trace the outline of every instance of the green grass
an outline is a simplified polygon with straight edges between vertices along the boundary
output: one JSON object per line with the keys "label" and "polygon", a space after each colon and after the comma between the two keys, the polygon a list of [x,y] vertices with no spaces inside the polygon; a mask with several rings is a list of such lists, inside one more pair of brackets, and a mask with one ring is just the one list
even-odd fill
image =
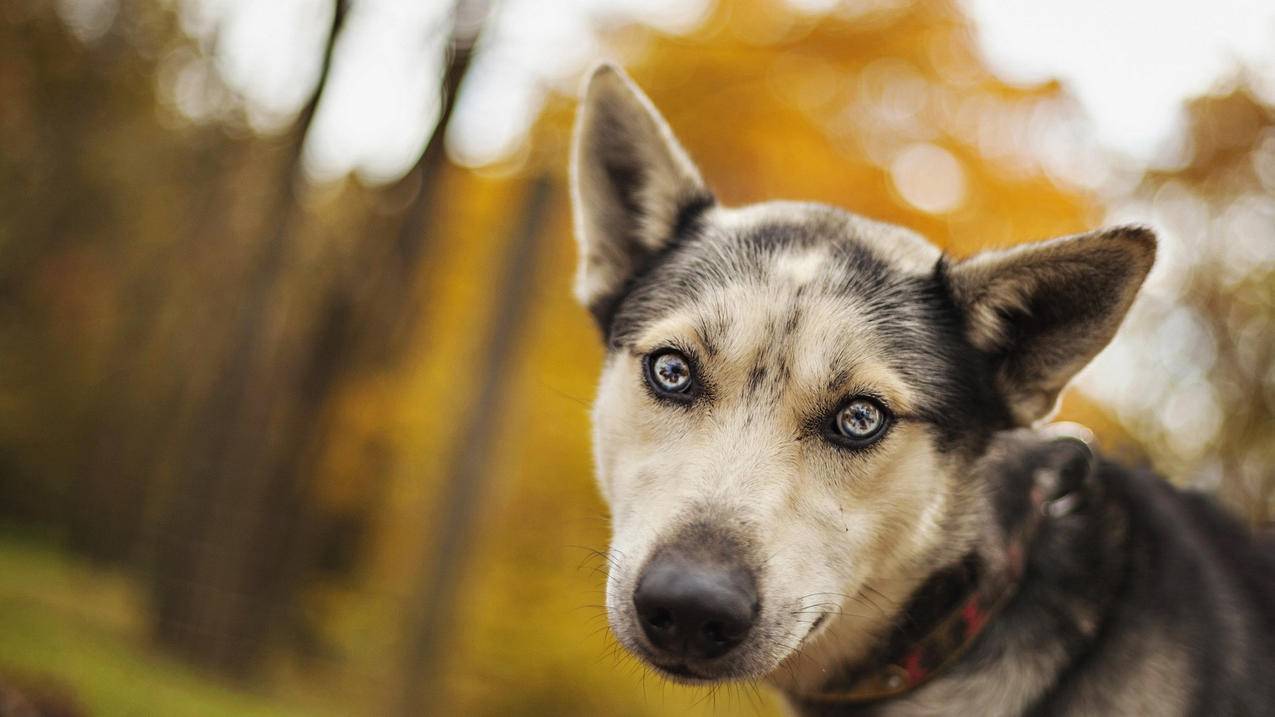
{"label": "green grass", "polygon": [[144,638],[143,612],[136,585],[125,575],[94,569],[44,545],[0,535],[0,674],[27,684],[56,685],[58,693],[67,692],[90,716],[98,717],[163,715],[277,717],[324,714],[313,705],[300,706],[224,684],[152,649]]}

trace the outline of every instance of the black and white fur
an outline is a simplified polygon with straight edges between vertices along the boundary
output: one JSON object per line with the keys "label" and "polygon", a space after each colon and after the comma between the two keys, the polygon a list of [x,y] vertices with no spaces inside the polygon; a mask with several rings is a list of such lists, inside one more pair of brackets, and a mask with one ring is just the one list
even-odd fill
{"label": "black and white fur", "polygon": [[[1046,524],[1031,546],[1026,579],[1012,602],[955,666],[915,691],[877,704],[853,705],[812,699],[870,657],[908,615],[908,605],[933,575],[974,555],[993,563],[1007,523],[1031,482],[1050,472],[1052,442],[1023,428],[1049,417],[1064,386],[1111,340],[1155,258],[1155,239],[1145,227],[1121,227],[954,260],[911,231],[817,204],[778,201],[734,208],[721,206],[652,104],[621,71],[605,64],[590,74],[579,111],[572,161],[573,196],[580,261],[575,290],[605,337],[607,352],[594,411],[595,467],[614,522],[606,600],[612,630],[624,646],[671,679],[694,683],[765,678],[805,714],[1255,714],[1275,711],[1275,565],[1236,524],[1199,497],[1183,495],[1156,478],[1102,462],[1083,508]],[[704,657],[655,645],[634,596],[658,564],[660,570],[713,571],[753,601],[746,637],[724,654]],[[854,396],[872,396],[894,419],[873,445],[853,451],[827,438],[828,417]],[[674,349],[694,366],[696,389],[681,400],[667,401],[650,385],[650,356]]]}

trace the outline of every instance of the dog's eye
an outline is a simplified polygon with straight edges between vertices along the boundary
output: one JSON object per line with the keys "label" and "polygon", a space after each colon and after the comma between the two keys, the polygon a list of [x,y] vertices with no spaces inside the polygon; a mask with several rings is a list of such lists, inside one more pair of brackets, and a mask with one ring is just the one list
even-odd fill
{"label": "dog's eye", "polygon": [[878,440],[884,433],[889,424],[890,416],[886,408],[877,401],[868,397],[856,397],[847,402],[835,415],[833,423],[834,437],[844,444],[854,447],[864,447]]}
{"label": "dog's eye", "polygon": [[686,356],[674,349],[666,349],[649,355],[647,363],[647,380],[657,393],[667,397],[683,399],[687,398],[693,385],[693,378],[690,362]]}

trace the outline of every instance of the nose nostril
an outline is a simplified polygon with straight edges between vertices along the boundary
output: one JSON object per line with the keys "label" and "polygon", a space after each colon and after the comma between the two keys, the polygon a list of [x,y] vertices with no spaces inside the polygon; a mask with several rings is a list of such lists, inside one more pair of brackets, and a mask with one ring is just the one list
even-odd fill
{"label": "nose nostril", "polygon": [[701,630],[704,636],[712,643],[719,646],[726,644],[730,640],[725,633],[725,627],[720,622],[714,621],[709,621],[702,626]]}
{"label": "nose nostril", "polygon": [[673,616],[669,610],[662,608],[658,608],[648,612],[645,616],[645,622],[654,628],[661,630],[666,630],[672,627],[673,623]]}

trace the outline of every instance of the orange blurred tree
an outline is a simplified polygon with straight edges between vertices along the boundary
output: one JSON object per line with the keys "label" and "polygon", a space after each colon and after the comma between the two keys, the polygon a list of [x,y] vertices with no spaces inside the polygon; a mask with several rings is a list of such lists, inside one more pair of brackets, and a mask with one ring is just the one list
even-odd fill
{"label": "orange blurred tree", "polygon": [[1275,520],[1275,328],[1275,107],[1250,86],[1242,72],[1212,93],[1189,103],[1183,149],[1175,166],[1148,172],[1127,196],[1117,199],[1117,212],[1153,221],[1163,232],[1158,281],[1153,284],[1115,347],[1137,382],[1116,401],[1120,419],[1145,448],[1162,475],[1214,491],[1251,523],[1260,524]]}

